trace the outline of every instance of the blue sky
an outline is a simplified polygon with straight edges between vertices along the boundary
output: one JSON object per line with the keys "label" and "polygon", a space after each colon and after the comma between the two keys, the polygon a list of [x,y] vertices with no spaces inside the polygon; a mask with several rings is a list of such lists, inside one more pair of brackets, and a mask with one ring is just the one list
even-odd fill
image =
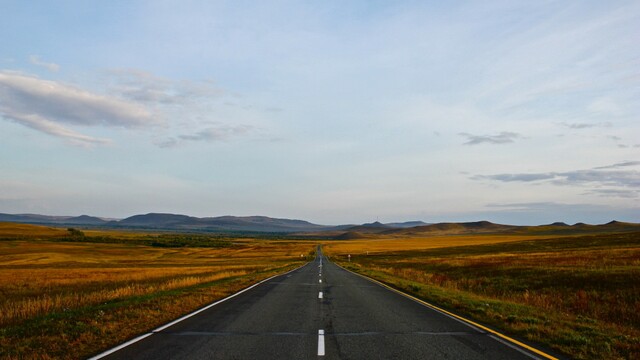
{"label": "blue sky", "polygon": [[536,224],[556,221],[602,223],[613,219],[640,222],[640,5],[637,1],[478,1],[474,2],[388,1],[1,1],[0,32],[0,212],[123,217],[145,212],[173,212],[197,216],[258,215],[304,219],[325,224],[415,220],[432,221],[488,220],[516,224]]}

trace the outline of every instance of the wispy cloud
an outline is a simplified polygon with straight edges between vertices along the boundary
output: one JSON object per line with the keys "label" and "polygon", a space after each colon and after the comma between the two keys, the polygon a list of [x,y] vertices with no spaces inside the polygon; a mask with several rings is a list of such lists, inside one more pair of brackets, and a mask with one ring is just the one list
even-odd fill
{"label": "wispy cloud", "polygon": [[[253,125],[239,124],[233,120],[225,121],[219,121],[220,112],[211,111],[220,103],[225,104],[229,102],[224,99],[230,95],[210,81],[205,80],[199,81],[167,79],[139,69],[112,69],[107,72],[109,79],[109,87],[111,94],[151,107],[168,118],[175,119],[170,126],[169,132],[175,135],[153,142],[158,146],[164,148],[174,148],[192,142],[223,142],[235,137],[247,135],[255,129]],[[244,110],[251,110],[254,106],[244,105],[237,108]],[[179,127],[188,128],[187,134],[182,133]]]}
{"label": "wispy cloud", "polygon": [[485,143],[490,144],[500,144],[513,143],[517,139],[523,138],[520,134],[513,132],[503,132],[493,135],[475,135],[467,133],[460,133],[458,134],[467,138],[467,141],[463,144],[468,145],[476,145]]}
{"label": "wispy cloud", "polygon": [[109,140],[95,138],[81,134],[62,125],[66,124],[86,126],[95,126],[144,127],[158,125],[159,121],[149,110],[138,104],[112,97],[100,95],[60,82],[45,80],[33,76],[7,71],[0,71],[0,113],[6,118],[21,124],[48,134],[66,139],[75,144],[88,145],[105,143]]}
{"label": "wispy cloud", "polygon": [[534,182],[550,180],[557,185],[569,185],[598,184],[604,186],[640,187],[640,172],[636,171],[613,171],[591,170],[575,170],[577,171],[561,172],[537,173],[523,173],[507,174],[485,175],[477,175],[472,178],[476,180],[491,180],[503,182]]}
{"label": "wispy cloud", "polygon": [[245,125],[234,126],[221,125],[214,127],[209,127],[192,134],[180,135],[176,137],[166,139],[155,144],[163,148],[172,148],[187,142],[207,142],[226,141],[234,137],[244,135],[255,129],[251,126]]}
{"label": "wispy cloud", "polygon": [[592,194],[597,195],[603,197],[608,197],[629,198],[637,198],[640,194],[640,190],[624,189],[592,189],[584,194]]}
{"label": "wispy cloud", "polygon": [[640,161],[624,161],[626,162],[622,162],[610,165],[604,166],[596,167],[593,169],[608,169],[621,168],[640,165]]}
{"label": "wispy cloud", "polygon": [[108,72],[112,79],[111,91],[118,95],[131,100],[144,103],[175,104],[182,104],[186,102],[193,102],[202,99],[209,99],[220,97],[224,92],[210,81],[197,81],[181,80],[177,81],[161,77],[145,71],[134,69],[113,69]]}
{"label": "wispy cloud", "polygon": [[[553,202],[524,202],[522,203],[495,203],[487,204],[486,207],[490,208],[505,209],[512,211],[530,212],[547,211],[553,209],[554,213],[561,209],[565,210],[570,209],[583,209],[587,206],[584,204],[569,204]],[[603,205],[588,205],[589,207],[606,208],[608,206]]]}
{"label": "wispy cloud", "polygon": [[47,69],[52,72],[57,72],[60,70],[60,66],[58,64],[46,62],[41,60],[37,55],[30,55],[29,58],[29,62],[32,64],[43,67]]}
{"label": "wispy cloud", "polygon": [[624,115],[625,112],[621,105],[616,102],[615,100],[610,97],[602,97],[596,99],[590,104],[587,107],[587,111],[592,114],[596,115],[600,115],[610,117],[615,117]]}
{"label": "wispy cloud", "polygon": [[559,124],[561,125],[571,129],[584,129],[600,127],[610,127],[613,125],[609,122],[589,123],[571,123],[563,122]]}
{"label": "wispy cloud", "polygon": [[486,179],[499,181],[504,182],[532,182],[536,181],[547,180],[556,178],[556,173],[521,173],[517,174],[507,174],[485,175],[477,175],[472,178],[476,180],[481,180]]}
{"label": "wispy cloud", "polygon": [[55,122],[36,114],[29,114],[17,112],[13,113],[9,110],[0,107],[0,112],[2,112],[4,116],[33,129],[47,134],[66,139],[68,141],[76,145],[86,146],[106,144],[112,142],[108,139],[97,138],[82,134],[67,128]]}
{"label": "wispy cloud", "polygon": [[503,182],[521,182],[530,183],[547,181],[553,184],[558,185],[589,186],[594,187],[593,193],[604,194],[632,194],[624,189],[640,189],[640,171],[626,169],[626,168],[640,165],[640,161],[628,161],[609,165],[586,170],[578,170],[563,172],[529,173],[510,173],[490,175],[476,175],[471,178],[475,180],[487,180]]}

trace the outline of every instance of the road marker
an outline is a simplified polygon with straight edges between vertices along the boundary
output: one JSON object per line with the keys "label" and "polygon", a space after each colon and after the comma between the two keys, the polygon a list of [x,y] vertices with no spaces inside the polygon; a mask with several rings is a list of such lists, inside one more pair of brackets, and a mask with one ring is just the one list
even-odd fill
{"label": "road marker", "polygon": [[320,291],[318,297],[320,299],[324,298],[323,297],[323,293],[324,292]]}
{"label": "road marker", "polygon": [[325,354],[324,332],[324,331],[325,330],[320,329],[318,332],[318,351],[317,355],[320,356],[324,356]]}
{"label": "road marker", "polygon": [[319,283],[322,283],[322,279],[319,279]]}

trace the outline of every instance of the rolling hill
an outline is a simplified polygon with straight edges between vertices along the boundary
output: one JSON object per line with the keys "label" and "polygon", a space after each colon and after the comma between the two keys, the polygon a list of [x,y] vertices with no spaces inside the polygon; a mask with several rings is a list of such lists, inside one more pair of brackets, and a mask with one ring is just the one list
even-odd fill
{"label": "rolling hill", "polygon": [[85,228],[98,228],[162,230],[193,232],[255,232],[278,233],[339,239],[350,239],[386,236],[398,237],[479,234],[582,234],[587,233],[640,231],[640,224],[612,221],[606,224],[594,225],[579,223],[572,225],[560,222],[536,226],[521,226],[497,224],[488,221],[466,222],[449,222],[430,224],[419,221],[388,223],[373,222],[360,225],[343,225],[333,226],[319,225],[303,220],[276,218],[261,216],[241,216],[195,217],[186,215],[166,213],[157,213],[139,214],[119,220],[111,220],[87,215],[75,216],[53,216],[34,214],[0,214],[0,222],[5,222],[60,226],[77,226]]}
{"label": "rolling hill", "polygon": [[53,216],[34,214],[8,214],[0,213],[0,221],[5,222],[36,224],[45,224],[78,225],[103,225],[109,222],[101,218],[85,215],[75,217],[71,216]]}

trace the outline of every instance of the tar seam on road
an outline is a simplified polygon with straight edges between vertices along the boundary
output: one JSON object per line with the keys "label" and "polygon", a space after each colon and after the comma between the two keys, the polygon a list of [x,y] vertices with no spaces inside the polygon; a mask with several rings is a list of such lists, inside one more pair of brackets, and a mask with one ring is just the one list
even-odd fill
{"label": "tar seam on road", "polygon": [[228,296],[180,318],[155,329],[148,333],[139,336],[115,347],[90,358],[87,360],[97,360],[107,356],[144,339],[169,327],[175,325],[175,324],[200,313],[247,291],[274,278],[285,275],[307,266],[309,262],[299,267],[284,273],[275,275],[263,280],[235,293]]}
{"label": "tar seam on road", "polygon": [[481,332],[487,332],[492,334],[491,338],[498,341],[515,349],[519,347],[519,351],[533,358],[538,358],[531,354],[524,352],[523,348],[538,355],[550,360],[559,360],[559,359],[544,352],[510,337],[458,315],[450,312],[413,296],[405,293],[370,277],[351,271],[337,264],[335,264],[346,271],[361,277],[367,280],[419,303],[425,306],[441,313]]}

